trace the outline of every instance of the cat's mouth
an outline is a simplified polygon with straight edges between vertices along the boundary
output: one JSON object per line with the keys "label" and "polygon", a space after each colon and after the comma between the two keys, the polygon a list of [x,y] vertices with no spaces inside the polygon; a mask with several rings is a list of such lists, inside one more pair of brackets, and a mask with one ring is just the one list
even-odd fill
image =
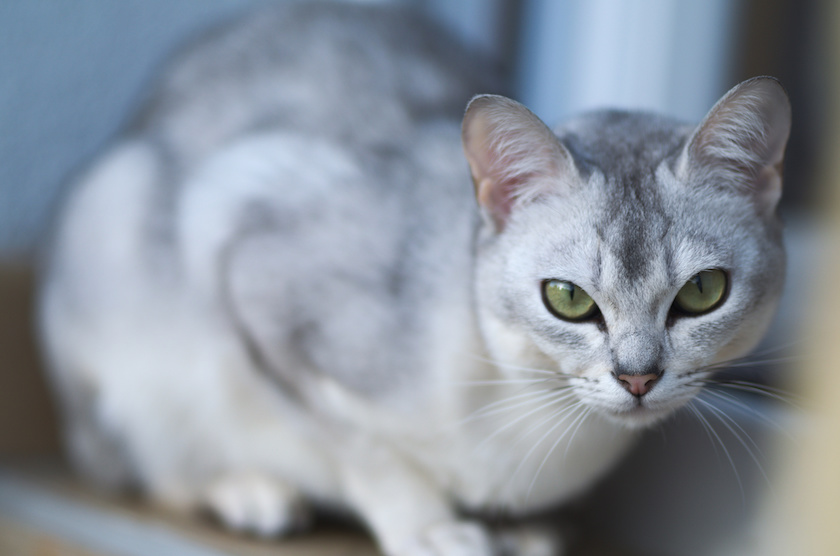
{"label": "cat's mouth", "polygon": [[639,428],[651,425],[662,420],[673,413],[674,409],[672,406],[664,407],[658,404],[654,404],[643,398],[636,398],[620,408],[611,408],[604,412],[609,419],[619,423],[630,428]]}

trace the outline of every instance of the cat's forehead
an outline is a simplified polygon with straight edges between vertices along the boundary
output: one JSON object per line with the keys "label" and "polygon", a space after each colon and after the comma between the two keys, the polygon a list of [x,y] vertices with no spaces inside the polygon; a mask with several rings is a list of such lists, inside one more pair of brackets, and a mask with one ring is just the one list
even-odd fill
{"label": "cat's forehead", "polygon": [[597,260],[611,272],[602,272],[604,280],[611,276],[629,284],[665,272],[672,276],[674,270],[673,252],[690,234],[684,216],[686,203],[692,203],[688,192],[675,184],[670,164],[679,155],[693,128],[685,123],[655,114],[610,110],[589,113],[572,120],[557,130],[558,136],[574,157],[582,181],[580,185],[581,201],[592,207],[589,220],[590,228],[582,233],[596,235],[599,252]]}
{"label": "cat's forehead", "polygon": [[608,178],[633,180],[635,176],[643,176],[651,173],[666,159],[674,157],[684,144],[692,130],[692,126],[671,118],[650,113],[613,110],[604,110],[588,113],[573,119],[558,127],[555,132],[574,158],[579,171],[585,177],[596,171]]}
{"label": "cat's forehead", "polygon": [[693,196],[686,195],[659,172],[631,185],[625,181],[595,176],[574,193],[549,198],[531,208],[527,224],[521,231],[537,241],[534,251],[542,274],[578,281],[583,285],[607,291],[629,291],[644,283],[649,286],[668,287],[681,283],[702,269],[731,264],[732,241],[738,226],[720,226],[717,202],[706,207]]}
{"label": "cat's forehead", "polygon": [[679,284],[705,268],[730,264],[732,238],[737,237],[744,210],[749,208],[732,196],[713,195],[711,190],[690,187],[675,176],[674,165],[694,127],[673,119],[653,114],[621,111],[598,111],[575,118],[556,130],[557,135],[575,159],[580,182],[557,192],[513,219],[523,235],[538,238],[540,272],[575,280],[606,291],[629,290],[642,283],[664,287]]}

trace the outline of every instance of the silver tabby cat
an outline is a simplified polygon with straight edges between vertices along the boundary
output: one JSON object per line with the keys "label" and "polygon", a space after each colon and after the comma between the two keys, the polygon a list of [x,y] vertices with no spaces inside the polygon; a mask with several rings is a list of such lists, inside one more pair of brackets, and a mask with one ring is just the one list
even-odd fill
{"label": "silver tabby cat", "polygon": [[174,59],[136,124],[77,180],[56,228],[42,289],[39,321],[51,373],[64,404],[69,448],[82,471],[106,485],[138,484],[157,501],[179,508],[209,507],[232,527],[272,536],[300,527],[311,504],[358,515],[388,556],[485,556],[505,551],[539,554],[555,550],[533,535],[494,532],[479,519],[486,512],[522,515],[561,503],[588,488],[620,458],[640,428],[670,415],[697,394],[713,365],[743,355],[757,343],[774,311],[784,277],[784,256],[776,208],[781,192],[781,163],[790,125],[790,107],[781,86],[771,78],[754,78],[727,92],[698,127],[643,112],[602,111],[575,118],[553,132],[524,106],[501,96],[477,96],[459,120],[470,94],[495,90],[491,71],[429,24],[395,8],[305,3],[259,13],[208,36]]}

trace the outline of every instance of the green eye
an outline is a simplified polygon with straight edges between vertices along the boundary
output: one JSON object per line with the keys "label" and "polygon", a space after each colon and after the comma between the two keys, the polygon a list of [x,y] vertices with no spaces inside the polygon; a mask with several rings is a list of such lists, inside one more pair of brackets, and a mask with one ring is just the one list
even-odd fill
{"label": "green eye", "polygon": [[727,276],[721,269],[704,270],[691,278],[679,291],[675,299],[675,306],[682,312],[686,314],[699,315],[715,309],[723,300],[727,287]]}
{"label": "green eye", "polygon": [[574,283],[553,279],[543,282],[543,300],[548,310],[556,316],[564,320],[579,321],[589,318],[597,313],[598,307],[589,295]]}

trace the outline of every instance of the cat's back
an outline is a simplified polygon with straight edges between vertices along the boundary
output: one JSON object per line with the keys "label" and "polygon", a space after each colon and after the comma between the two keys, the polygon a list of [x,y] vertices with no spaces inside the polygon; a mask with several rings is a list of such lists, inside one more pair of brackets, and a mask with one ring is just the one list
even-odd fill
{"label": "cat's back", "polygon": [[[132,255],[126,264],[140,264],[150,251],[152,258],[168,257],[190,249],[181,233],[196,190],[215,190],[199,196],[203,203],[212,197],[233,230],[241,223],[240,214],[251,214],[250,207],[274,197],[269,212],[300,211],[303,203],[338,204],[348,197],[342,183],[358,181],[365,195],[381,198],[377,191],[386,191],[388,196],[407,194],[425,179],[405,175],[412,166],[441,176],[425,185],[448,195],[447,189],[463,187],[466,172],[457,142],[457,122],[471,94],[499,89],[499,73],[490,61],[468,49],[432,22],[404,6],[316,1],[278,3],[246,14],[204,34],[176,55],[161,73],[142,108],[121,140],[106,152],[76,181],[56,227],[51,259],[117,261]],[[119,230],[126,240],[107,244],[119,253],[107,252],[99,234],[102,229]],[[356,174],[339,180],[326,170],[332,166],[351,167]],[[227,181],[199,179],[217,172],[222,165],[236,178]],[[424,144],[448,153],[423,161]],[[202,230],[224,228],[202,217]],[[324,187],[301,187],[301,174],[311,183],[325,183]],[[440,133],[422,131],[437,127],[436,121],[451,129]],[[407,207],[407,197],[394,203]],[[388,168],[400,169],[394,178]]]}
{"label": "cat's back", "polygon": [[[289,361],[307,360],[361,391],[383,390],[379,383],[396,382],[389,370],[419,365],[435,355],[423,351],[424,339],[449,315],[469,312],[470,247],[477,215],[460,144],[459,119],[470,95],[496,89],[494,72],[432,24],[401,7],[312,2],[273,6],[208,34],[177,56],[164,72],[132,127],[75,182],[54,230],[40,295],[40,326],[51,369],[69,405],[87,407],[86,391],[108,385],[139,399],[127,385],[136,377],[152,393],[157,386],[177,383],[171,391],[187,392],[190,387],[157,358],[176,344],[175,354],[199,353],[207,344],[238,353],[245,346],[266,344],[256,359],[290,369]],[[101,459],[84,436],[81,457],[94,468]],[[78,430],[98,437],[87,416],[80,413]],[[349,355],[319,347],[333,342],[350,350]],[[380,339],[391,337],[399,348],[383,349]],[[470,330],[455,330],[451,337],[470,336]],[[413,308],[441,306],[447,313]],[[128,369],[120,363],[127,359],[139,362]],[[139,410],[139,428],[149,412]],[[213,368],[201,376],[219,376]]]}
{"label": "cat's back", "polygon": [[[347,253],[363,251],[372,269],[401,264],[406,251],[423,267],[442,237],[456,235],[467,242],[475,216],[467,170],[461,154],[457,122],[470,95],[497,87],[496,72],[432,23],[403,7],[318,1],[285,3],[254,12],[204,35],[172,60],[126,136],[109,150],[76,182],[55,228],[45,276],[45,299],[61,299],[106,316],[117,303],[138,304],[141,311],[149,305],[136,291],[150,297],[182,290],[193,275],[207,278],[214,288],[219,262],[231,242],[264,226],[279,230],[276,236],[314,238],[309,249],[294,248],[294,258],[328,262],[351,268]],[[365,229],[360,242],[336,230]],[[408,251],[401,246],[416,236],[424,239]]]}
{"label": "cat's back", "polygon": [[185,161],[198,159],[235,137],[263,130],[280,128],[321,137],[330,137],[355,146],[390,142],[394,137],[407,132],[420,121],[437,118],[459,118],[471,94],[502,89],[498,70],[487,58],[468,49],[421,14],[404,6],[360,5],[355,3],[314,1],[282,3],[255,11],[205,34],[176,56],[165,70],[132,128],[141,134],[152,134]]}

